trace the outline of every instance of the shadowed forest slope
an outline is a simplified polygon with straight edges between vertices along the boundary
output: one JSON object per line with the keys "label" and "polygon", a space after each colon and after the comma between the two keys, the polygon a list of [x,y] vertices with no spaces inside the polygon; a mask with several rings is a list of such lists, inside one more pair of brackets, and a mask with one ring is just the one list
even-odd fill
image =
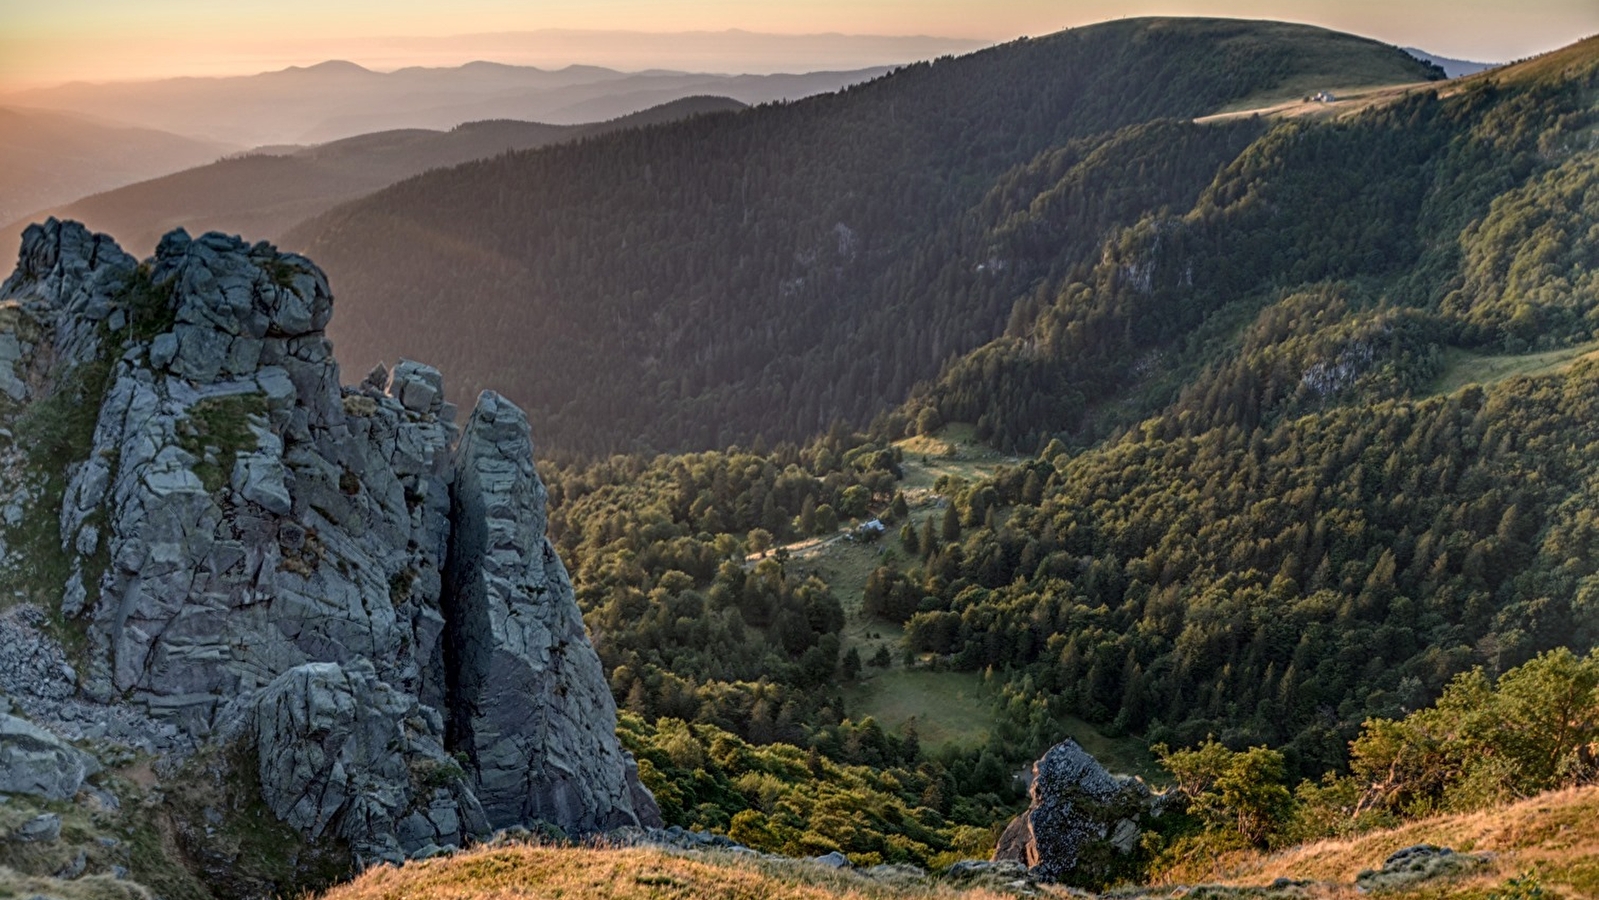
{"label": "shadowed forest slope", "polygon": [[[1093,256],[1105,231],[1166,207],[1187,209],[1220,167],[1257,136],[1259,122],[1201,130],[1182,121],[1298,82],[1415,82],[1439,74],[1393,47],[1304,26],[1212,20],[1129,20],[1079,29],[914,66],[838,94],[478,162],[419,178],[339,209],[291,232],[286,241],[321,260],[338,286],[343,310],[336,339],[350,365],[410,355],[447,365],[463,393],[494,383],[534,411],[546,447],[566,451],[720,446],[761,433],[770,439],[808,436],[837,418],[861,424],[898,401],[948,360],[999,334],[1041,269],[1064,268]],[[1015,199],[999,189],[1006,174],[1031,162],[1078,181],[1085,196],[1037,258],[987,265],[990,213]]]}

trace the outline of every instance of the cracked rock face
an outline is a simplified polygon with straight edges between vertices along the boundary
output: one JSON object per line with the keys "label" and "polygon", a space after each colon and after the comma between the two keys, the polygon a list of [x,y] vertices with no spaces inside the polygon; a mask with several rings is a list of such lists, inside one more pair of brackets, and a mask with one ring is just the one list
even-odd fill
{"label": "cracked rock face", "polygon": [[1082,863],[1098,868],[1115,855],[1127,855],[1136,847],[1141,816],[1152,814],[1155,798],[1139,779],[1112,774],[1070,738],[1051,748],[1033,767],[1030,788],[1030,807],[1008,825],[998,844],[993,860],[1024,863],[1033,877],[1048,881],[1071,881]]}
{"label": "cracked rock face", "polygon": [[614,738],[615,708],[596,654],[586,637],[568,574],[546,536],[545,489],[534,468],[528,424],[522,412],[500,396],[485,391],[470,416],[457,452],[448,583],[445,587],[452,739],[472,757],[477,793],[492,826],[501,827],[532,819],[572,824],[583,833],[631,824],[661,824],[657,809],[635,809],[625,761]]}
{"label": "cracked rock face", "polygon": [[[326,278],[309,259],[220,235],[169,234],[143,265],[80,225],[53,221],[26,230],[19,267],[0,290],[0,572],[16,571],[20,529],[41,515],[59,518],[62,584],[28,585],[28,597],[59,612],[86,640],[76,664],[80,695],[102,704],[131,706],[172,730],[165,752],[211,741],[252,742],[268,807],[311,839],[332,833],[348,841],[360,860],[389,859],[538,818],[576,833],[659,818],[614,736],[615,709],[559,559],[545,538],[544,490],[533,469],[527,421],[511,403],[487,393],[459,435],[439,371],[410,361],[344,388],[324,330],[334,309]],[[93,431],[45,473],[28,467],[12,429],[77,406]],[[65,485],[56,509],[45,486],[51,473]],[[80,404],[51,401],[81,391]]]}

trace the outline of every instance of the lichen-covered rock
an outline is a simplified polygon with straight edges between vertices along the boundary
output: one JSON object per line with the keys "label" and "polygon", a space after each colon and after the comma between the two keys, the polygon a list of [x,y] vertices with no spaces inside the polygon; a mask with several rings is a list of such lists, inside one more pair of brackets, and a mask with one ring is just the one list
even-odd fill
{"label": "lichen-covered rock", "polygon": [[1025,864],[1033,877],[1043,880],[1090,884],[1106,880],[1116,866],[1116,857],[1129,855],[1137,845],[1139,820],[1152,811],[1156,799],[1140,779],[1111,774],[1091,755],[1069,739],[1051,748],[1032,768],[1029,809],[1012,821],[999,839],[993,859]]}
{"label": "lichen-covered rock", "polygon": [[1363,892],[1390,891],[1409,887],[1426,881],[1469,874],[1485,866],[1488,861],[1483,856],[1456,852],[1450,848],[1423,844],[1400,849],[1387,857],[1380,869],[1363,871],[1356,876],[1356,886]]}
{"label": "lichen-covered rock", "polygon": [[53,734],[14,716],[0,714],[0,794],[24,794],[51,800],[67,800],[76,795],[87,777],[99,771],[101,767],[94,758],[61,740]]}
{"label": "lichen-covered rock", "polygon": [[545,489],[534,468],[529,426],[521,410],[491,392],[484,392],[467,422],[456,457],[452,517],[454,527],[444,599],[454,680],[450,701],[452,738],[471,758],[477,796],[494,828],[539,818],[578,834],[628,825],[659,824],[658,811],[636,809],[637,785],[629,785],[627,760],[614,738],[615,708],[597,656],[587,640],[569,576],[545,535]]}
{"label": "lichen-covered rock", "polygon": [[55,813],[41,813],[25,821],[15,829],[12,838],[22,842],[53,842],[59,839],[61,832],[61,817]]}
{"label": "lichen-covered rock", "polygon": [[[74,704],[137,711],[100,736],[178,759],[200,747],[249,746],[264,803],[308,839],[346,841],[360,863],[460,844],[497,826],[547,821],[577,834],[621,824],[660,822],[653,801],[615,737],[615,710],[560,561],[545,537],[544,491],[532,466],[527,420],[507,400],[486,394],[457,453],[455,416],[437,369],[407,361],[345,389],[324,330],[334,310],[325,275],[303,257],[222,235],[171,233],[143,265],[76,223],[51,221],[25,231],[19,268],[0,288],[0,569],[39,516],[59,522],[59,560],[29,570],[67,573],[62,584],[25,585],[16,594],[60,615],[86,646],[61,679],[69,694],[26,711],[49,730],[76,734]],[[45,423],[74,442],[46,474],[14,444],[12,426],[49,415],[65,421]],[[239,775],[236,763],[213,762],[217,779]],[[27,631],[0,621],[0,642]],[[233,850],[212,853],[219,874]],[[205,824],[185,826],[201,847]]]}

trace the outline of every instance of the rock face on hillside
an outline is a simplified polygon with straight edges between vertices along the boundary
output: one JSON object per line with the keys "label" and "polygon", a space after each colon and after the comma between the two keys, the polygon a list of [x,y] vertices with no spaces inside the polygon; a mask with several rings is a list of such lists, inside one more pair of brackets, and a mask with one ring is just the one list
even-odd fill
{"label": "rock face on hillside", "polygon": [[308,259],[224,236],[172,233],[143,265],[103,236],[54,220],[26,231],[18,268],[0,290],[0,587],[60,618],[84,640],[76,666],[79,698],[144,715],[173,761],[206,746],[247,747],[264,804],[309,840],[336,836],[364,863],[450,845],[501,827],[543,821],[573,832],[659,822],[659,814],[615,738],[615,709],[560,560],[545,537],[545,492],[533,465],[528,422],[510,402],[486,393],[459,434],[437,370],[411,362],[344,388],[324,330],[334,309],[326,278]]}
{"label": "rock face on hillside", "polygon": [[999,840],[993,859],[1026,864],[1030,875],[1043,881],[1104,881],[1119,861],[1136,850],[1143,819],[1159,814],[1159,800],[1139,779],[1112,774],[1070,738],[1052,748],[1032,766],[1030,789],[1031,807],[1011,822]]}

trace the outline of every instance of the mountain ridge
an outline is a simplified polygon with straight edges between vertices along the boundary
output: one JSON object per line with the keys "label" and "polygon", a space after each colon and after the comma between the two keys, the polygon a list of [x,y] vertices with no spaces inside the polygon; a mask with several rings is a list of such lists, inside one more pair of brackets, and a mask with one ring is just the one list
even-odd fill
{"label": "mountain ridge", "polygon": [[[956,254],[981,254],[963,214],[1004,171],[1066,141],[1166,117],[1192,118],[1295,78],[1415,82],[1430,71],[1398,49],[1309,27],[1221,20],[1127,20],[1004,45],[960,58],[909,67],[841,94],[768,109],[714,127],[682,126],[583,146],[583,157],[538,152],[435,174],[337,210],[285,237],[291,245],[315,252],[343,284],[351,312],[338,338],[364,361],[403,351],[449,360],[468,379],[487,370],[525,402],[541,404],[551,442],[563,449],[681,448],[725,445],[764,432],[770,441],[813,433],[836,416],[859,425],[902,399],[943,362],[1003,330],[1019,274],[951,270]],[[561,320],[564,338],[547,352],[563,356],[579,352],[569,338],[591,343],[583,358],[605,360],[608,380],[599,407],[612,411],[610,431],[563,412],[579,390],[579,382],[519,386],[510,349],[467,337],[462,327],[479,315],[501,323],[525,319],[524,334],[539,340],[533,320]],[[451,336],[431,327],[404,344],[363,312],[370,296],[430,315],[421,298],[464,289],[474,296]],[[611,339],[595,317],[626,316],[631,298],[652,296],[651,313],[666,334],[642,327]],[[655,420],[637,404],[660,392],[654,403],[701,410],[718,424]],[[493,268],[469,271],[447,255],[466,233]],[[378,262],[384,246],[360,244],[385,232],[410,244],[408,259]],[[680,238],[684,215],[699,223],[687,232],[705,247],[693,262]],[[586,256],[545,254],[557,240],[583,243]],[[1073,253],[1089,253],[1099,234],[1075,234]],[[625,211],[608,186],[632,178]],[[775,303],[787,307],[780,323],[754,312]],[[546,380],[578,371],[575,359],[542,374]],[[784,346],[804,321],[811,345]],[[1155,208],[1166,202],[1164,184],[1151,186]],[[921,287],[936,280],[947,286],[930,296]],[[470,211],[457,201],[475,195]]]}
{"label": "mountain ridge", "polygon": [[123,186],[31,214],[0,229],[0,246],[19,239],[28,224],[51,217],[81,221],[94,229],[117,234],[128,247],[152,250],[163,235],[175,228],[251,235],[258,239],[275,239],[294,225],[333,206],[426,171],[518,149],[571,140],[683,117],[737,111],[745,105],[724,97],[686,97],[622,117],[587,125],[563,126],[513,120],[468,121],[447,131],[416,129],[365,134],[313,146],[240,152],[206,165]]}

